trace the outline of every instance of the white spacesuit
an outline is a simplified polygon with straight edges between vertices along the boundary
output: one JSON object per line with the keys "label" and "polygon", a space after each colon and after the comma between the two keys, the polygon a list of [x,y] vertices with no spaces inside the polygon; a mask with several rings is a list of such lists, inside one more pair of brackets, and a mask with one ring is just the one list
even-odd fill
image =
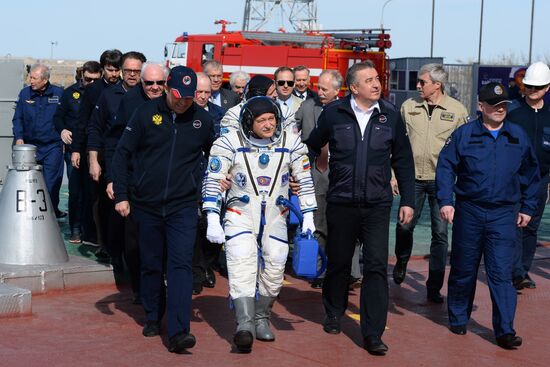
{"label": "white spacesuit", "polygon": [[[230,293],[235,309],[238,324],[235,343],[241,352],[250,351],[254,334],[258,340],[275,340],[268,323],[272,305],[282,286],[288,250],[286,218],[288,214],[288,209],[276,203],[278,196],[288,197],[288,184],[290,175],[300,184],[299,202],[301,210],[304,214],[303,230],[314,231],[313,212],[316,208],[315,194],[310,169],[307,147],[302,143],[299,135],[289,134],[281,128],[279,108],[270,97],[253,97],[244,104],[240,117],[240,129],[229,132],[217,139],[211,149],[207,172],[203,186],[203,210],[207,212],[208,224],[207,237],[210,241],[219,243],[225,241]],[[272,115],[273,124],[276,120],[276,131],[271,138],[260,138],[254,133],[252,126]],[[232,177],[232,184],[227,194],[224,228],[220,226],[221,198],[220,181],[229,173]]]}

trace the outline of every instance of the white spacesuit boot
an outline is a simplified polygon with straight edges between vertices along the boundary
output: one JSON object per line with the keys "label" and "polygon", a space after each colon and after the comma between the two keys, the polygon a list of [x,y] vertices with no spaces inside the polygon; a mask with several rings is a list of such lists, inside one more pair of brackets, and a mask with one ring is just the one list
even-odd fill
{"label": "white spacesuit boot", "polygon": [[252,345],[254,340],[255,328],[254,324],[255,302],[254,297],[241,297],[233,300],[237,325],[236,331],[234,335],[234,342],[239,352],[244,353],[250,353],[252,349]]}
{"label": "white spacesuit boot", "polygon": [[275,337],[270,327],[269,323],[271,312],[271,310],[276,298],[274,297],[269,297],[260,295],[256,303],[255,322],[256,339],[264,341],[274,341]]}

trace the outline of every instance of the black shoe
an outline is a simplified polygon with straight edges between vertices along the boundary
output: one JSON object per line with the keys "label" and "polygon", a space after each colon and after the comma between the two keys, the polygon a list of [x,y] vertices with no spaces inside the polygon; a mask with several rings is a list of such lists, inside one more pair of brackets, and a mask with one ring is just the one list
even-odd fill
{"label": "black shoe", "polygon": [[451,325],[450,328],[449,328],[452,333],[459,335],[464,335],[467,333],[467,329],[466,325]]}
{"label": "black shoe", "polygon": [[250,331],[246,330],[242,330],[237,332],[234,336],[234,342],[239,352],[244,353],[249,353],[251,352],[254,339],[253,335]]}
{"label": "black shoe", "polygon": [[398,260],[393,270],[393,279],[396,284],[401,284],[404,280],[406,276],[407,262],[408,261]]}
{"label": "black shoe", "polygon": [[196,343],[196,339],[192,334],[180,332],[169,338],[169,345],[168,350],[171,352],[181,354],[187,349],[194,347]]}
{"label": "black shoe", "polygon": [[368,351],[370,354],[377,355],[385,355],[388,350],[388,346],[384,343],[383,342],[380,337],[376,336],[369,336],[364,338],[364,349]]}
{"label": "black shoe", "polygon": [[536,289],[536,283],[531,279],[529,275],[525,275],[527,276],[522,280],[520,284],[521,284],[522,288],[531,289]]}
{"label": "black shoe", "polygon": [[194,295],[198,295],[202,293],[203,287],[202,283],[193,283],[192,294]]}
{"label": "black shoe", "polygon": [[316,289],[322,289],[323,287],[324,278],[315,278],[311,283],[311,288]]}
{"label": "black shoe", "polygon": [[69,241],[70,243],[74,244],[78,244],[82,243],[81,236],[80,237],[80,232],[76,231],[72,231]]}
{"label": "black shoe", "polygon": [[140,293],[138,292],[134,292],[133,295],[132,304],[139,305],[141,305],[142,304],[141,297]]}
{"label": "black shoe", "polygon": [[207,268],[205,274],[205,278],[202,283],[203,286],[207,288],[214,288],[216,283],[216,279],[214,271],[210,268]]}
{"label": "black shoe", "polygon": [[147,337],[151,337],[160,335],[160,322],[155,320],[147,320],[145,324],[142,331],[143,336]]}
{"label": "black shoe", "polygon": [[338,334],[341,332],[340,323],[340,319],[336,317],[326,316],[326,317],[323,324],[323,329],[326,333],[333,334]]}
{"label": "black shoe", "polygon": [[444,302],[444,298],[443,297],[440,293],[439,291],[430,291],[430,289],[427,293],[427,298],[429,302],[440,304]]}
{"label": "black shoe", "polygon": [[516,290],[521,290],[525,287],[524,286],[523,282],[525,278],[521,277],[517,277],[513,279],[513,285]]}
{"label": "black shoe", "polygon": [[496,338],[497,345],[505,349],[514,349],[522,345],[522,338],[518,336],[511,334],[506,334],[504,335]]}
{"label": "black shoe", "polygon": [[103,247],[99,247],[95,252],[94,254],[98,260],[104,261],[108,261],[110,259],[110,255],[107,253]]}
{"label": "black shoe", "polygon": [[55,214],[57,219],[65,218],[67,215],[67,213],[59,210],[57,210],[59,209],[55,210]]}

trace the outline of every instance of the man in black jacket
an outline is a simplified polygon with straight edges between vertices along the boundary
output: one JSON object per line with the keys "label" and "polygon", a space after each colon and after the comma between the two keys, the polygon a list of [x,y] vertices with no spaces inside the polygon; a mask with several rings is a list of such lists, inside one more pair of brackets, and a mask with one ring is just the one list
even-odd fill
{"label": "man in black jacket", "polygon": [[323,289],[323,301],[326,313],[323,331],[333,334],[340,333],[340,319],[347,309],[348,289],[352,258],[357,239],[363,244],[363,278],[360,300],[361,329],[364,340],[364,347],[369,353],[383,355],[389,350],[381,338],[386,325],[389,295],[387,277],[388,242],[390,214],[393,197],[390,182],[392,167],[397,177],[401,196],[399,219],[404,225],[412,219],[414,204],[414,163],[410,145],[403,122],[396,107],[380,99],[382,91],[379,76],[372,62],[366,61],[352,65],[347,73],[346,79],[352,95],[326,105],[319,118],[316,127],[305,142],[318,154],[325,144],[329,143],[330,173],[326,214],[328,226],[327,257],[328,263]]}
{"label": "man in black jacket", "polygon": [[[142,333],[147,337],[159,335],[161,319],[164,311],[162,289],[165,272],[167,279],[167,319],[169,343],[168,350],[179,354],[195,345],[195,338],[190,332],[190,322],[192,291],[192,261],[197,222],[197,192],[202,178],[201,163],[213,144],[213,129],[212,120],[208,112],[193,102],[197,81],[196,74],[188,67],[178,66],[172,69],[167,79],[166,95],[145,103],[138,107],[125,130],[114,154],[112,165],[113,186],[117,212],[125,217],[132,211],[138,224],[141,262],[141,297],[147,320]],[[133,164],[132,181],[128,182],[128,168],[131,160]]]}

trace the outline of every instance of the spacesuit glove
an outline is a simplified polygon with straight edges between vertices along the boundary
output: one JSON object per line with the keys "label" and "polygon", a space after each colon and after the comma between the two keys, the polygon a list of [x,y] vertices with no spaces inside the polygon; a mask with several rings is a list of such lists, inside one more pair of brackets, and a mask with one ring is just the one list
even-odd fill
{"label": "spacesuit glove", "polygon": [[206,234],[207,240],[213,243],[221,244],[225,242],[225,234],[220,222],[220,217],[218,213],[211,212],[207,214],[207,232]]}
{"label": "spacesuit glove", "polygon": [[312,234],[315,232],[316,228],[315,229],[314,221],[313,212],[307,212],[303,214],[302,232],[305,233],[309,230]]}

